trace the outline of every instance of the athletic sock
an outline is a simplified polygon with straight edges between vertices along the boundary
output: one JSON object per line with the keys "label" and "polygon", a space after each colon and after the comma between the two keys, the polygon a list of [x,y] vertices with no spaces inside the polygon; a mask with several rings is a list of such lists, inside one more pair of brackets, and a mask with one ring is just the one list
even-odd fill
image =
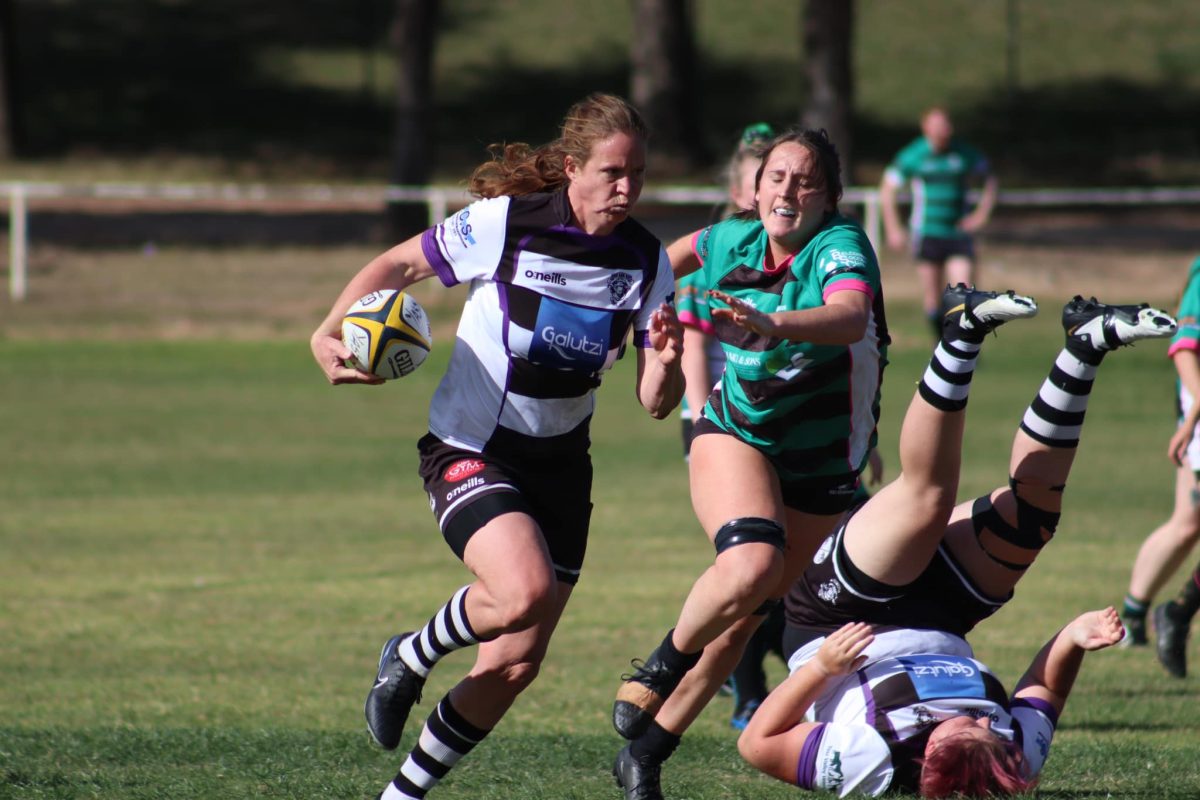
{"label": "athletic sock", "polygon": [[1148,603],[1139,600],[1135,598],[1130,594],[1126,594],[1123,603],[1123,608],[1121,616],[1127,618],[1145,618],[1149,609]]}
{"label": "athletic sock", "polygon": [[670,757],[681,742],[681,735],[674,734],[661,727],[657,722],[653,720],[645,733],[632,741],[630,745],[630,754],[638,761],[644,764],[650,763],[659,764],[664,762]]}
{"label": "athletic sock", "polygon": [[1198,566],[1189,577],[1179,594],[1168,608],[1174,618],[1181,621],[1190,621],[1200,607],[1200,566]]}
{"label": "athletic sock", "polygon": [[490,731],[475,727],[465,720],[450,704],[449,695],[445,695],[430,715],[415,746],[398,773],[382,794],[380,800],[421,800],[457,762],[485,738]]}
{"label": "athletic sock", "polygon": [[673,672],[682,674],[688,671],[697,664],[703,653],[703,649],[699,652],[690,654],[684,653],[677,649],[673,642],[674,629],[670,629],[658,649],[658,659]]}
{"label": "athletic sock", "polygon": [[1052,447],[1074,448],[1078,445],[1080,433],[1098,365],[1083,361],[1069,350],[1065,349],[1059,353],[1049,375],[1040,388],[1038,394],[1028,408],[1020,425],[1021,430],[1037,441]]}
{"label": "athletic sock", "polygon": [[418,631],[401,642],[398,649],[401,660],[422,677],[427,677],[435,664],[443,657],[451,652],[476,644],[479,640],[468,621],[465,603],[469,585],[459,589],[447,603]]}
{"label": "athletic sock", "polygon": [[971,382],[982,342],[967,341],[961,338],[950,340],[943,338],[938,342],[927,368],[918,386],[918,390],[923,399],[934,407],[947,412],[963,410],[966,406]]}

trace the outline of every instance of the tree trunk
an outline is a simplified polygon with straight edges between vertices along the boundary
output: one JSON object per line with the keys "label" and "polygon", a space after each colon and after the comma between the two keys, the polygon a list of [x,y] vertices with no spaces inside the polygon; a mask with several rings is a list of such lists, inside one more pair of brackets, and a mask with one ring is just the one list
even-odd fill
{"label": "tree trunk", "polygon": [[[432,64],[435,47],[439,5],[437,0],[396,0],[389,40],[396,58],[394,151],[391,183],[402,185],[425,185],[431,177],[433,116],[432,87]],[[425,228],[429,222],[424,204],[394,203],[389,206],[389,224],[394,237],[401,240]]]}
{"label": "tree trunk", "polygon": [[805,72],[809,90],[809,101],[801,117],[801,123],[807,128],[824,128],[837,148],[841,158],[844,183],[852,183],[852,134],[851,127],[853,107],[853,0],[807,0],[802,20]]}
{"label": "tree trunk", "polygon": [[666,157],[678,166],[696,166],[707,162],[707,147],[698,132],[702,130],[697,99],[696,59],[692,18],[692,0],[635,0],[631,43],[631,100],[643,114],[653,134],[653,148],[656,158]]}
{"label": "tree trunk", "polygon": [[15,76],[14,67],[16,62],[15,45],[14,12],[12,0],[0,0],[0,159],[8,159],[17,154],[20,143],[15,88],[14,84]]}

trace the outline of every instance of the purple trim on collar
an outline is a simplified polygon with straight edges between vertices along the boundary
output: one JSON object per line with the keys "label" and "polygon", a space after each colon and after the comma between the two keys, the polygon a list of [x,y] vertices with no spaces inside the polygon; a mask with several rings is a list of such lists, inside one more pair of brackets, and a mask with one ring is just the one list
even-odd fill
{"label": "purple trim on collar", "polygon": [[440,224],[426,230],[422,235],[421,242],[422,250],[425,257],[430,264],[440,281],[447,287],[453,287],[459,283],[451,266],[444,256],[438,240],[443,231],[443,225]]}

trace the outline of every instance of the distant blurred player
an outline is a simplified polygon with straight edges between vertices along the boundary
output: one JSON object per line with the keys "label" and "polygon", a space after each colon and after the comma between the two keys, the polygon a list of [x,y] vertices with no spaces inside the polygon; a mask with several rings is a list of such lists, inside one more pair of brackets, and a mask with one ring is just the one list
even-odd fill
{"label": "distant blurred player", "polygon": [[[1200,416],[1200,351],[1200,257],[1191,266],[1178,311],[1179,326],[1168,350],[1177,371],[1178,428],[1169,440],[1167,456],[1176,464],[1175,497],[1173,514],[1144,540],[1135,561],[1121,616],[1128,631],[1127,646],[1148,644],[1146,617],[1156,594],[1181,565],[1200,538],[1200,437],[1196,433]],[[1200,606],[1200,569],[1199,565],[1187,580],[1177,598],[1154,609],[1157,656],[1170,675],[1186,677],[1186,641],[1191,620]]]}
{"label": "distant blurred player", "polygon": [[[924,311],[936,338],[939,334],[941,288],[948,284],[971,284],[976,257],[972,234],[982,229],[989,219],[997,198],[998,184],[986,158],[976,149],[956,138],[950,117],[942,107],[932,107],[921,118],[922,135],[900,151],[885,172],[880,190],[881,208],[888,247],[901,251],[908,243],[916,260]],[[898,210],[897,193],[906,185],[912,188],[912,209],[909,232],[905,231]],[[979,204],[968,213],[966,200],[970,183],[982,180],[983,186]]]}

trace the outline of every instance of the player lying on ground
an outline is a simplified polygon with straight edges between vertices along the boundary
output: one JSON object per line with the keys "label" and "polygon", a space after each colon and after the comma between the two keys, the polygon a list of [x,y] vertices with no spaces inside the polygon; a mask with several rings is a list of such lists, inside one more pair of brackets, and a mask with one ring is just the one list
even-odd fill
{"label": "player lying on ground", "polygon": [[1054,728],[1085,652],[1117,643],[1124,632],[1113,608],[1088,613],[1071,622],[1042,649],[1010,698],[989,670],[975,659],[963,635],[1011,598],[1016,584],[1054,533],[1095,375],[1106,352],[1137,340],[1170,335],[1177,326],[1168,314],[1145,306],[1111,306],[1077,297],[1062,310],[1067,342],[1021,422],[1012,447],[1009,485],[955,507],[967,398],[975,362],[986,332],[1007,320],[1031,315],[1026,297],[948,289],[943,334],[903,421],[900,443],[901,475],[850,516],[822,548],[787,598],[792,674],[762,705],[738,743],[744,758],[768,774],[806,788],[878,794],[888,789],[918,790],[925,796],[1009,794],[1031,787],[1045,760]]}

